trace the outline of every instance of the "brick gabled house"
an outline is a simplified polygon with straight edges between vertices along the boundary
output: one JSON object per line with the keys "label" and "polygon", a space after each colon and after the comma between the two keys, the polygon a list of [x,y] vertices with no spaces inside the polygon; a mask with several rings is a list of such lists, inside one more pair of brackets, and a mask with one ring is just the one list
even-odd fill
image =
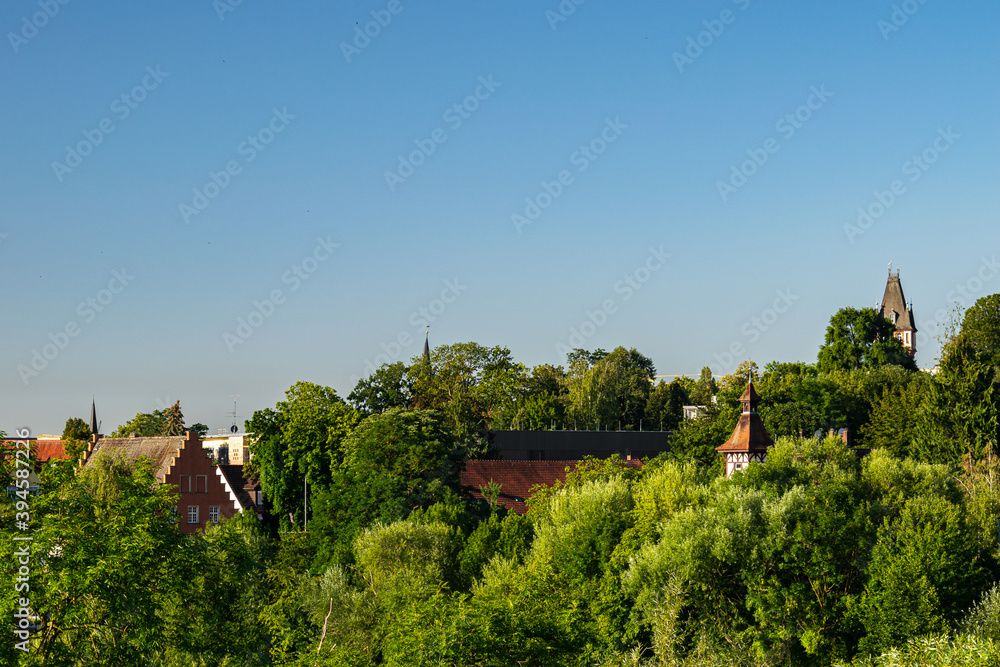
{"label": "brick gabled house", "polygon": [[242,475],[242,466],[215,466],[196,432],[189,432],[184,436],[109,438],[97,436],[85,455],[84,466],[91,465],[98,455],[123,453],[126,458],[133,461],[145,456],[152,461],[155,478],[160,483],[175,487],[180,531],[193,533],[225,518],[229,518],[246,509],[256,510],[256,504],[245,489],[246,483]]}

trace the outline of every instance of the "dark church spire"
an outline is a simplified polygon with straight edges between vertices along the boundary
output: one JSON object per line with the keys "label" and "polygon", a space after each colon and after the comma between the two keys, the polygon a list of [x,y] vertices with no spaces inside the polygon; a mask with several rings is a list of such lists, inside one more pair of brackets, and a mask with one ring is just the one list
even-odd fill
{"label": "dark church spire", "polygon": [[428,329],[425,335],[425,342],[423,350],[423,359],[425,364],[429,365],[430,363],[429,333]]}
{"label": "dark church spire", "polygon": [[98,435],[98,423],[96,413],[96,403],[94,398],[92,398],[92,408],[90,422],[90,428],[92,435]]}

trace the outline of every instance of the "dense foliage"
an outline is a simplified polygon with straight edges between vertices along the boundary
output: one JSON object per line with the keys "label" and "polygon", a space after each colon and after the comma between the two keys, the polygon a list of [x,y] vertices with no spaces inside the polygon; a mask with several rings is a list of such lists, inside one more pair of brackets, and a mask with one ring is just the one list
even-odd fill
{"label": "dense foliage", "polygon": [[[40,469],[40,494],[8,497],[0,506],[0,569],[16,581],[19,500],[31,508],[30,654],[0,645],[4,665],[487,665],[493,666],[832,665],[1000,665],[1000,467],[996,460],[1000,400],[996,295],[978,301],[946,344],[936,373],[916,372],[865,311],[835,315],[818,364],[745,362],[727,377],[680,378],[656,384],[653,362],[636,350],[573,350],[564,367],[519,365],[505,348],[467,343],[437,348],[427,360],[385,366],[358,384],[345,403],[332,388],[299,381],[275,407],[257,411],[246,425],[255,438],[247,474],[259,475],[276,521],[267,525],[248,512],[198,535],[178,533],[172,491],[156,484],[147,463],[104,458],[81,470],[71,461],[52,460]],[[482,489],[486,502],[463,499],[458,476],[469,457],[490,457],[489,428],[619,428],[673,429],[672,451],[634,469],[617,459],[584,461],[560,483],[536,490],[523,517],[499,506],[496,484]],[[715,448],[728,438],[740,413],[738,398],[751,378],[761,397],[761,417],[776,442],[765,461],[724,479]],[[169,432],[184,420],[159,414],[150,427]],[[14,585],[6,585],[0,597],[6,609],[19,609]],[[66,432],[83,437],[85,426],[71,420]],[[684,419],[684,405],[700,406],[698,417]]]}

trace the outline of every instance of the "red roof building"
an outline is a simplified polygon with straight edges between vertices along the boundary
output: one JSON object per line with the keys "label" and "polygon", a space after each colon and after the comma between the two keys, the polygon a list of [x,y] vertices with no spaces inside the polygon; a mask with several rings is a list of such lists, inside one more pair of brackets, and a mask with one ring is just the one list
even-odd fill
{"label": "red roof building", "polygon": [[[463,492],[477,500],[485,500],[482,491],[491,482],[501,485],[501,490],[497,499],[498,505],[522,515],[527,512],[527,500],[532,496],[532,488],[538,485],[550,486],[558,481],[565,481],[567,475],[576,469],[578,461],[574,460],[553,461],[535,460],[468,460],[460,478]],[[642,467],[642,461],[634,459],[625,461],[625,465],[631,467]]]}
{"label": "red roof building", "polygon": [[767,449],[774,444],[756,410],[761,399],[754,388],[751,380],[739,400],[743,405],[743,412],[729,440],[721,446],[715,449],[725,457],[725,475],[728,479],[735,472],[743,470],[752,462],[765,462]]}
{"label": "red roof building", "polygon": [[129,461],[145,457],[152,461],[155,478],[160,483],[176,487],[179,526],[182,532],[192,533],[246,509],[256,510],[256,506],[246,488],[247,484],[242,475],[242,466],[214,466],[207,450],[203,448],[198,433],[190,432],[183,436],[112,438],[96,437],[87,454],[84,466],[90,465],[102,453],[113,455],[121,452]]}

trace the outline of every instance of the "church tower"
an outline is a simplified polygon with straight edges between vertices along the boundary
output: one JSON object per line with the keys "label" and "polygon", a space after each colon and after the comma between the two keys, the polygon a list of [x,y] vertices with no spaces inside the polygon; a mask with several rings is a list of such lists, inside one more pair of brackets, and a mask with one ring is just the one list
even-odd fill
{"label": "church tower", "polygon": [[756,410],[761,399],[753,387],[752,378],[739,400],[743,405],[743,412],[729,440],[725,444],[715,449],[725,457],[725,475],[727,479],[735,472],[743,470],[752,462],[765,462],[767,449],[774,444]]}
{"label": "church tower", "polygon": [[894,335],[908,351],[912,357],[916,352],[916,326],[911,304],[906,303],[901,285],[898,268],[893,273],[890,263],[889,273],[884,295],[879,310],[879,314],[892,322],[895,327]]}

